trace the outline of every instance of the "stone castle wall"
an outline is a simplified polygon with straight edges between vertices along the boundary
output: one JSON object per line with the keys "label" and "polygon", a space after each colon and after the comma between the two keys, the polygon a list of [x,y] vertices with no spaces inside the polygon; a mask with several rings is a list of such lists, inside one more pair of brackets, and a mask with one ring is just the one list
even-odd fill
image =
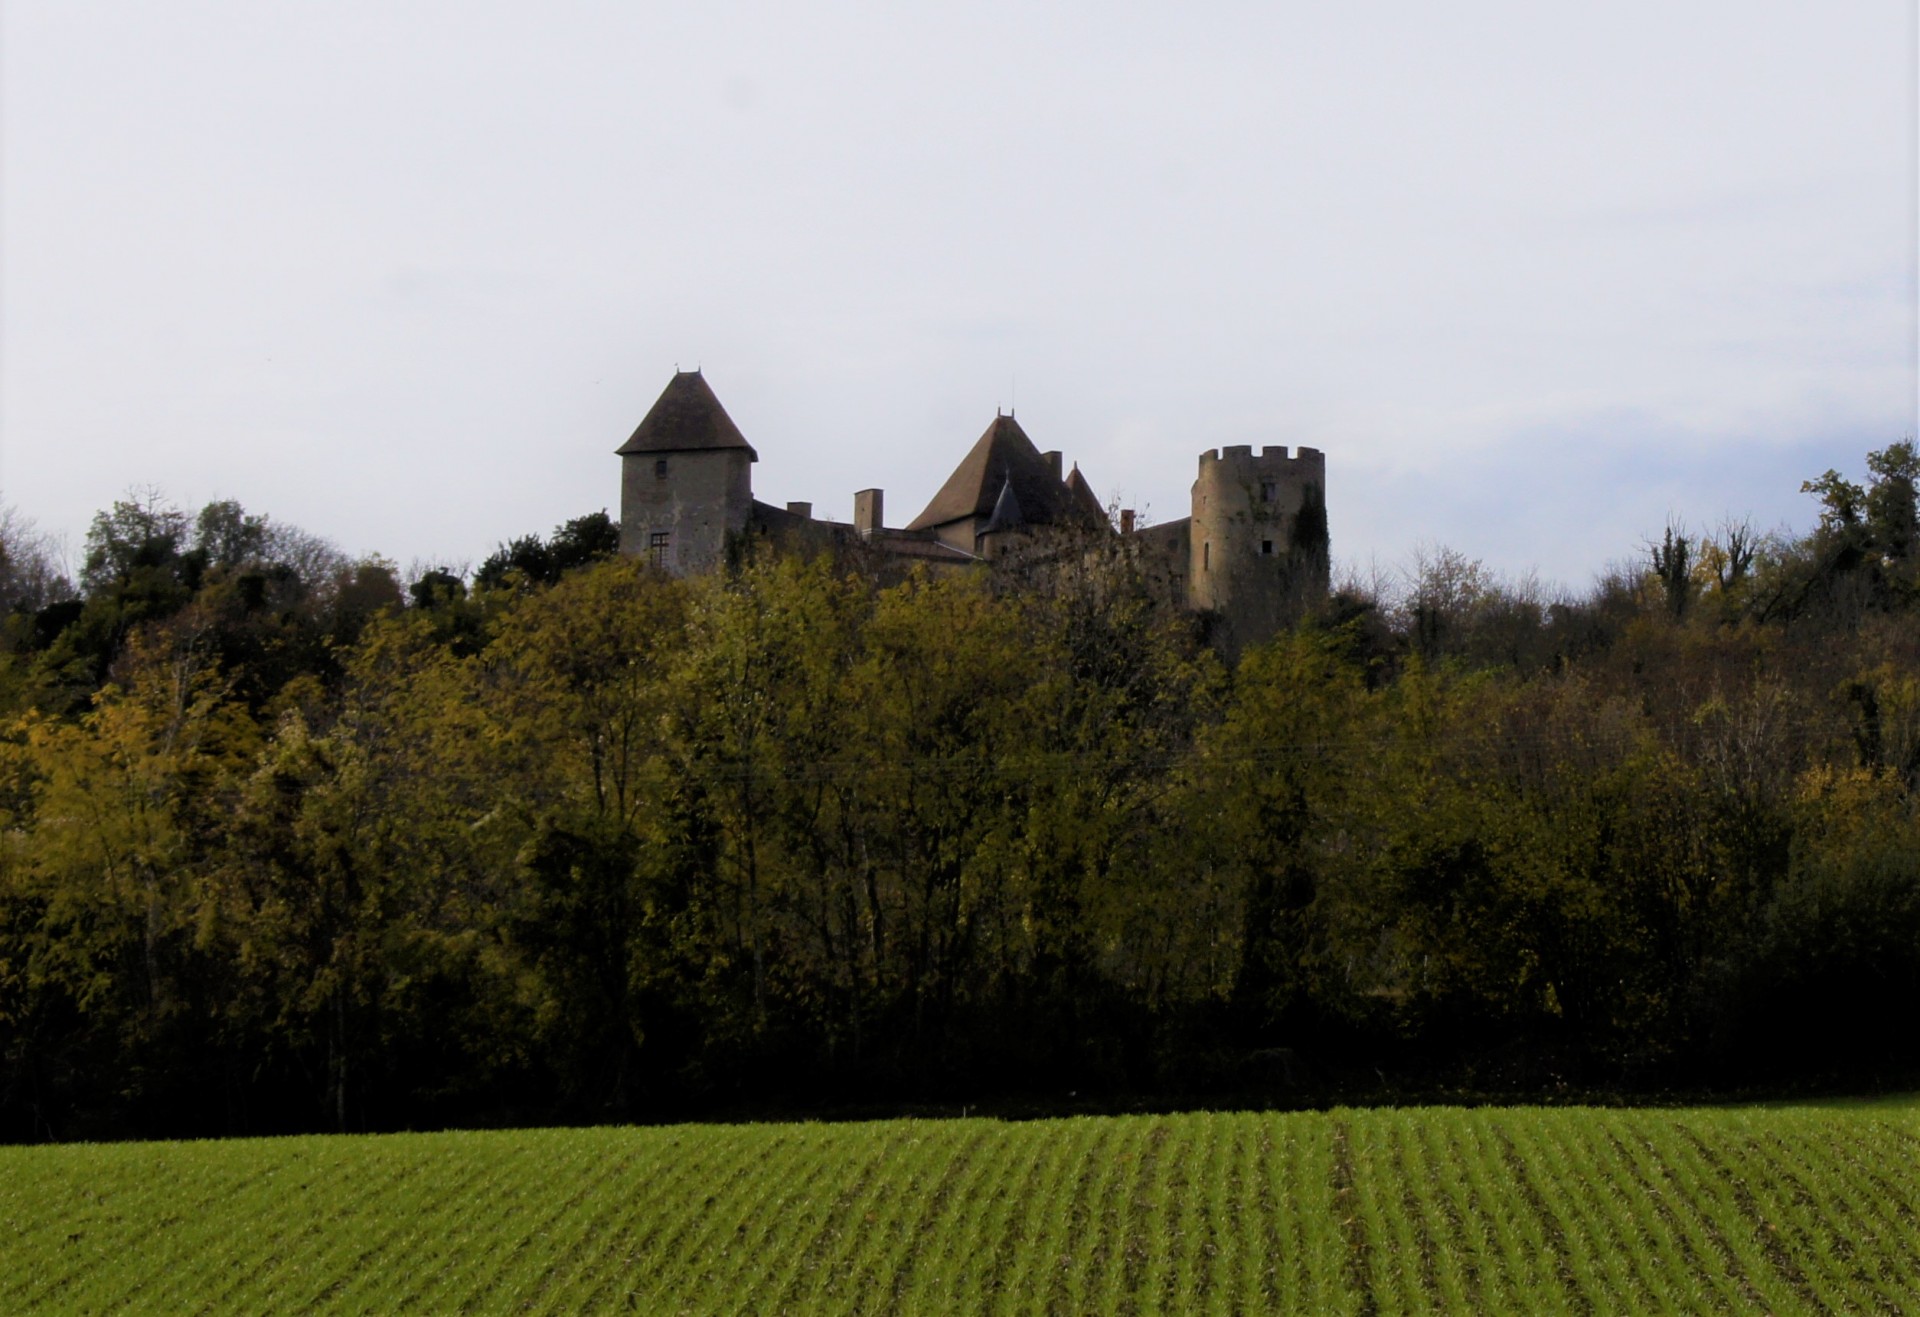
{"label": "stone castle wall", "polygon": [[[620,551],[655,562],[676,575],[697,575],[723,565],[728,536],[745,532],[752,507],[750,451],[742,448],[660,453],[646,452],[623,455]],[[656,550],[655,535],[665,535],[664,553]]]}
{"label": "stone castle wall", "polygon": [[[755,454],[698,373],[679,372],[622,449],[621,550],[679,576],[697,575],[724,567],[733,547],[755,538],[785,552],[842,552],[858,546],[865,558],[906,569],[965,570],[985,559],[1048,549],[1042,542],[1055,530],[1108,531],[1095,498],[1076,468],[1071,481],[1062,478],[1060,453],[1038,451],[1010,415],[997,417],[920,518],[899,530],[885,527],[881,490],[858,491],[852,525],[816,519],[808,502],[779,507],[754,501],[750,474]],[[1134,529],[1132,513],[1123,511],[1119,531],[1157,596],[1203,615],[1214,643],[1229,655],[1269,639],[1316,604],[1328,587],[1324,456],[1318,449],[1242,446],[1203,451],[1192,488],[1191,516],[1164,525]]]}

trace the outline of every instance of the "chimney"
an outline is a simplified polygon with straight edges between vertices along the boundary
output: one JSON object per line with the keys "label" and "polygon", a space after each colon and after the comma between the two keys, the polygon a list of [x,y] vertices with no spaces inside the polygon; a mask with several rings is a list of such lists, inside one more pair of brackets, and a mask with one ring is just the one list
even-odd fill
{"label": "chimney", "polygon": [[1059,451],[1049,451],[1042,454],[1043,459],[1046,463],[1054,479],[1058,481],[1063,480],[1063,454]]}
{"label": "chimney", "polygon": [[1129,536],[1133,534],[1135,529],[1135,510],[1128,508],[1120,510],[1120,531],[1123,536]]}
{"label": "chimney", "polygon": [[791,515],[805,519],[812,519],[812,505],[810,501],[789,501],[786,505],[786,511]]}
{"label": "chimney", "polygon": [[875,488],[857,491],[854,497],[854,528],[864,537],[870,537],[883,526],[883,490]]}

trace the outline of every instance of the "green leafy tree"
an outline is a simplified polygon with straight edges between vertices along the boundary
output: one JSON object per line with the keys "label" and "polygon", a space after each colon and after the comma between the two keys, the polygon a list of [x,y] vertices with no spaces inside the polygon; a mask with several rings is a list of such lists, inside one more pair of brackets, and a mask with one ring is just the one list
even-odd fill
{"label": "green leafy tree", "polygon": [[619,529],[604,510],[572,519],[557,528],[546,542],[537,535],[525,535],[500,546],[482,565],[475,575],[476,587],[497,588],[513,573],[537,585],[551,585],[566,573],[618,554]]}
{"label": "green leafy tree", "polygon": [[1920,526],[1916,519],[1916,482],[1920,480],[1920,458],[1913,441],[1909,439],[1868,454],[1867,462],[1872,478],[1864,500],[1865,520],[1872,542],[1889,564],[1907,565],[1914,557]]}
{"label": "green leafy tree", "polygon": [[123,681],[106,689],[90,711],[74,721],[33,715],[20,729],[16,755],[16,818],[23,826],[7,876],[7,957],[21,972],[10,985],[18,995],[0,1009],[29,1044],[19,1063],[39,1072],[59,1056],[89,1056],[127,1075],[123,1100],[136,1107],[184,1081],[220,982],[201,925],[207,855],[222,824],[224,800],[258,743],[257,730],[222,675],[191,647],[135,644],[124,666]]}
{"label": "green leafy tree", "polygon": [[1661,543],[1649,547],[1649,559],[1653,575],[1660,588],[1670,614],[1677,619],[1684,616],[1693,597],[1694,585],[1693,577],[1695,541],[1685,533],[1684,528],[1669,524],[1664,531]]}
{"label": "green leafy tree", "polygon": [[593,1112],[624,1114],[686,1060],[686,1046],[667,1042],[683,1033],[685,982],[698,980],[699,916],[692,908],[704,853],[687,836],[665,759],[671,663],[686,622],[687,588],[631,560],[614,560],[574,572],[549,589],[518,597],[496,621],[496,635],[470,669],[476,702],[487,711],[484,738],[469,760],[486,777],[523,841],[514,863],[524,879],[506,906],[508,935],[528,957],[540,991],[536,1030],[570,1100]]}
{"label": "green leafy tree", "polygon": [[558,527],[549,538],[547,547],[557,576],[595,562],[614,557],[619,550],[619,527],[603,509],[570,520]]}
{"label": "green leafy tree", "polygon": [[1369,718],[1364,674],[1350,661],[1344,638],[1317,630],[1285,635],[1245,656],[1234,675],[1234,691],[1222,723],[1202,738],[1204,794],[1213,822],[1193,821],[1207,841],[1203,863],[1233,872],[1243,914],[1233,996],[1261,1036],[1285,1041],[1316,1027],[1330,994],[1326,982],[1332,957],[1328,916],[1336,860],[1325,844],[1347,809],[1354,775],[1364,756]]}

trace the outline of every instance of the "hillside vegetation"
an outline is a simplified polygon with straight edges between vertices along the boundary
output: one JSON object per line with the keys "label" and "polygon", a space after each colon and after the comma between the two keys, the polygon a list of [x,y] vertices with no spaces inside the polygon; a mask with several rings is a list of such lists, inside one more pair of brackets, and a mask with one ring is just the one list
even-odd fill
{"label": "hillside vegetation", "polygon": [[1092,1118],[1011,1123],[982,1120],[330,1137],[0,1150],[0,1307],[8,1311],[323,1312],[1183,1312],[1902,1312],[1920,1305],[1920,1111],[1905,1102],[1874,1107],[1697,1110],[1480,1109]]}
{"label": "hillside vegetation", "polygon": [[1583,595],[1555,596],[1437,551],[1389,594],[1343,587],[1275,641],[1226,666],[1206,643],[1206,620],[1160,607],[1125,538],[949,579],[877,580],[862,562],[740,556],[728,571],[685,582],[614,557],[604,515],[509,544],[474,577],[357,562],[225,503],[192,516],[133,501],[100,516],[77,590],[12,540],[0,674],[0,1131],[15,1139],[386,1128],[1088,1097],[1270,1103],[1393,1093],[1637,1090],[1897,1081],[1920,1055],[1920,697],[1920,571],[1911,444],[1872,454],[1866,487],[1831,473],[1808,484],[1823,519],[1805,538],[1669,531]]}

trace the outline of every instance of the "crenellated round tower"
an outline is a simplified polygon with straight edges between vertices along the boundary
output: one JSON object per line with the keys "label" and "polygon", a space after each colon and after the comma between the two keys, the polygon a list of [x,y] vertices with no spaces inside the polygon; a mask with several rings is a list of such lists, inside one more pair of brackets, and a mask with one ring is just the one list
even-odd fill
{"label": "crenellated round tower", "polygon": [[1229,648],[1237,649],[1269,639],[1328,589],[1328,566],[1324,455],[1318,449],[1268,446],[1258,451],[1243,445],[1202,452],[1192,492],[1188,594],[1190,607],[1214,613]]}

